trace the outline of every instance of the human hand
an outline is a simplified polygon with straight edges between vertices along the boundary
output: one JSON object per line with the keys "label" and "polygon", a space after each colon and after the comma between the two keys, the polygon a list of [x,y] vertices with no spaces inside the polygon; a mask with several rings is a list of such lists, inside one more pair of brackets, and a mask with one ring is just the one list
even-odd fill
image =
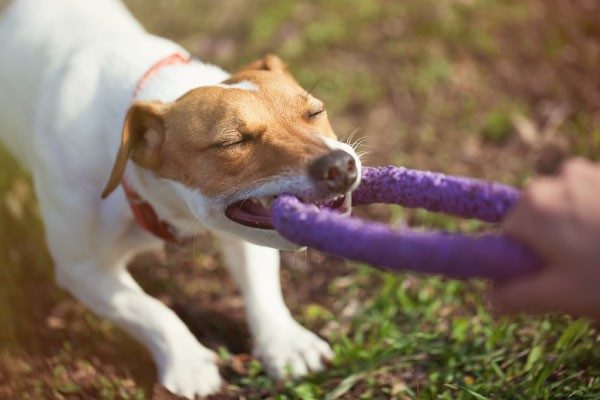
{"label": "human hand", "polygon": [[544,265],[543,269],[530,275],[501,282],[494,282],[490,291],[490,300],[493,307],[501,312],[514,312],[523,311],[536,313],[549,312],[561,312],[577,316],[585,316],[600,320],[600,165],[581,159],[574,159],[564,164],[558,177],[537,177],[524,189],[522,197],[503,225],[506,234],[527,245],[540,256]]}

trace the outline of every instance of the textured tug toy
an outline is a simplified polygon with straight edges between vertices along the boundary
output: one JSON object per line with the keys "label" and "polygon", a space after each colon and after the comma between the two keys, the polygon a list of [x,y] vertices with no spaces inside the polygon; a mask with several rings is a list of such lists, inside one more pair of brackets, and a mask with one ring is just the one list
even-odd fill
{"label": "textured tug toy", "polygon": [[[272,206],[272,222],[278,232],[292,242],[352,260],[365,262],[379,268],[397,271],[408,270],[421,273],[438,274],[454,278],[480,278],[501,279],[529,273],[540,266],[540,260],[525,247],[509,238],[498,234],[466,235],[441,231],[418,231],[407,228],[394,230],[381,223],[364,221],[354,217],[349,217],[329,209],[318,209],[313,205],[303,203],[294,196],[285,195],[277,198]],[[462,177],[447,176],[442,174],[390,166],[377,168],[364,168],[362,184],[352,193],[352,205],[384,203],[445,213],[465,218],[473,218],[492,223],[500,222],[519,197],[519,191],[506,185]]]}

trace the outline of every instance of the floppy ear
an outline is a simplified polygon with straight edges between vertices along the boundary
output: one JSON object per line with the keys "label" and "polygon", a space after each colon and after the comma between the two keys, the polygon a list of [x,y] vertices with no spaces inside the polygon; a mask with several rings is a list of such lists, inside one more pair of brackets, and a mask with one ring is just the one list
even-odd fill
{"label": "floppy ear", "polygon": [[261,59],[255,61],[242,68],[242,70],[262,70],[276,72],[287,72],[287,68],[283,62],[278,56],[271,54],[267,54]]}
{"label": "floppy ear", "polygon": [[114,191],[116,187],[120,184],[129,158],[139,165],[149,169],[156,169],[161,165],[160,152],[160,148],[164,141],[166,128],[165,127],[164,116],[166,109],[166,105],[159,102],[149,102],[137,101],[130,108],[125,119],[121,137],[121,142],[113,168],[109,179],[102,193],[102,198],[105,198]]}

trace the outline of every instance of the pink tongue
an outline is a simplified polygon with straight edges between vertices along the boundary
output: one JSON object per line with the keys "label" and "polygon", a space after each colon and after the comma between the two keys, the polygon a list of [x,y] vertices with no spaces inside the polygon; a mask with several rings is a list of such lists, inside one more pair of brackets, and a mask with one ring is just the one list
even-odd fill
{"label": "pink tongue", "polygon": [[262,216],[263,217],[270,217],[270,211],[265,208],[260,204],[250,201],[245,201],[240,208],[244,211],[258,217]]}

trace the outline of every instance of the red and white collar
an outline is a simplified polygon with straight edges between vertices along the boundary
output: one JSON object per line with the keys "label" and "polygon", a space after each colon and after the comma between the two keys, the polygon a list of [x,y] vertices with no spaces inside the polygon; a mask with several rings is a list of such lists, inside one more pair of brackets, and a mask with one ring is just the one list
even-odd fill
{"label": "red and white collar", "polygon": [[[177,241],[174,228],[165,221],[161,220],[150,203],[145,200],[136,192],[131,187],[123,178],[121,184],[132,212],[135,219],[141,227],[155,236],[166,241],[175,242]],[[190,58],[179,53],[173,53],[157,62],[149,69],[145,73],[138,82],[135,88],[133,98],[136,99],[152,77],[158,73],[161,68],[168,66],[183,64],[189,64]]]}

